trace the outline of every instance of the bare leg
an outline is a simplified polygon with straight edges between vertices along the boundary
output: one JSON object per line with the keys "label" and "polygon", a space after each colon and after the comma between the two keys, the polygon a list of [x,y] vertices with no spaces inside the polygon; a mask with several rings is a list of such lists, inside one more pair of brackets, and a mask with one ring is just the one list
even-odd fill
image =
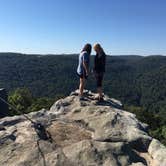
{"label": "bare leg", "polygon": [[100,98],[104,97],[103,96],[103,94],[102,87],[98,87],[97,89],[99,97]]}
{"label": "bare leg", "polygon": [[99,73],[101,74],[98,74],[97,81],[97,90],[99,97],[99,99],[102,99],[103,97],[102,84],[103,78],[103,74]]}
{"label": "bare leg", "polygon": [[85,78],[80,78],[80,83],[79,87],[80,97],[83,97],[83,93],[85,82]]}

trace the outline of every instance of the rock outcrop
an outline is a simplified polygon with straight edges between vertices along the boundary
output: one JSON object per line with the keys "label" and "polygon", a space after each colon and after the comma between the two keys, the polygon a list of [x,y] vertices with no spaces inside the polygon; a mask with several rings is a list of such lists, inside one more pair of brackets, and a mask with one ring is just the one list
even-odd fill
{"label": "rock outcrop", "polygon": [[4,88],[0,88],[0,118],[2,118],[9,115],[8,105],[1,100],[3,100],[7,102],[8,95],[7,94],[6,90]]}
{"label": "rock outcrop", "polygon": [[49,166],[145,166],[166,166],[166,148],[158,141],[150,137],[147,133],[147,125],[137,120],[134,114],[127,112],[122,109],[122,104],[118,101],[105,96],[104,101],[100,102],[93,100],[95,94],[87,91],[85,93],[86,97],[84,101],[79,101],[78,97],[76,92],[71,93],[71,95],[63,99],[58,100],[48,111],[44,109],[38,112],[34,112],[26,115],[34,121],[40,123],[45,126],[46,132],[45,132],[49,138],[48,140],[43,139],[43,137],[39,137],[32,123],[27,120],[22,116],[7,117],[0,120],[0,166],[40,166],[44,165]]}

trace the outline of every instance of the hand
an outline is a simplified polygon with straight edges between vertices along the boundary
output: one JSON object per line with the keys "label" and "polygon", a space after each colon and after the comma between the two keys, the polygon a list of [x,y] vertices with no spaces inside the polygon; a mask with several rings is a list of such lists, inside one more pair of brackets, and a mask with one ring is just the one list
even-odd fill
{"label": "hand", "polygon": [[86,80],[88,77],[88,72],[86,72],[85,77]]}
{"label": "hand", "polygon": [[90,75],[89,74],[88,70],[87,72],[86,70],[86,76]]}
{"label": "hand", "polygon": [[89,78],[88,77],[88,75],[85,75],[85,79]]}

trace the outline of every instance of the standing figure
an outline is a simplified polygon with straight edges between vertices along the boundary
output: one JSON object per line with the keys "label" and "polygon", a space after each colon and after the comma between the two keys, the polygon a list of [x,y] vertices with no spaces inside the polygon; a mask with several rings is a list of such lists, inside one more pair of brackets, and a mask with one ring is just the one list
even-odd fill
{"label": "standing figure", "polygon": [[79,61],[77,69],[77,75],[78,75],[80,79],[79,90],[79,96],[80,100],[83,100],[84,99],[83,95],[83,91],[85,86],[85,81],[87,78],[89,74],[89,69],[90,57],[92,46],[90,44],[86,44],[83,48],[79,56]]}
{"label": "standing figure", "polygon": [[96,53],[96,55],[94,59],[94,68],[93,70],[95,75],[97,87],[98,96],[97,97],[98,100],[101,101],[103,100],[103,95],[102,86],[103,78],[105,71],[106,55],[103,49],[100,44],[95,44],[94,46],[94,50]]}

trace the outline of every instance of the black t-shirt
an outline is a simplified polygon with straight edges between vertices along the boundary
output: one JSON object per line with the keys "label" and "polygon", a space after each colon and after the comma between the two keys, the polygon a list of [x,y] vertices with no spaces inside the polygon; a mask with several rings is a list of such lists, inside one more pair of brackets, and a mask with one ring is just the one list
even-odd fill
{"label": "black t-shirt", "polygon": [[94,59],[94,71],[98,73],[105,72],[105,68],[106,54],[103,52],[101,55],[97,54],[96,55]]}

